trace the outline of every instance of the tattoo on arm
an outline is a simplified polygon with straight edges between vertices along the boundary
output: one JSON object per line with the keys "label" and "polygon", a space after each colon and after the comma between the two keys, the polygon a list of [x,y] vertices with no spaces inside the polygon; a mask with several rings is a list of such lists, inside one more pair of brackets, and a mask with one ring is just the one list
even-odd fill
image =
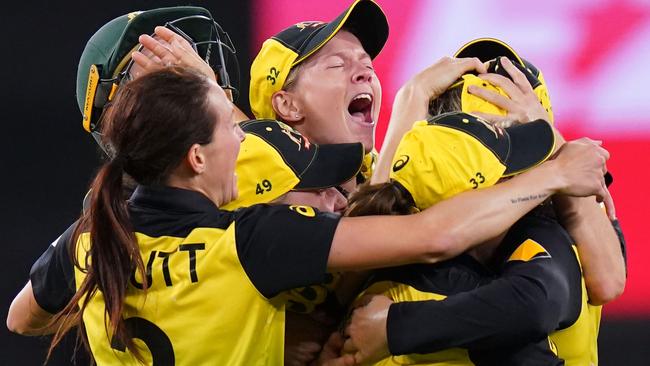
{"label": "tattoo on arm", "polygon": [[531,195],[522,197],[512,198],[510,199],[512,204],[514,204],[522,202],[531,201],[529,200],[544,199],[546,198],[550,195],[546,194],[533,194]]}

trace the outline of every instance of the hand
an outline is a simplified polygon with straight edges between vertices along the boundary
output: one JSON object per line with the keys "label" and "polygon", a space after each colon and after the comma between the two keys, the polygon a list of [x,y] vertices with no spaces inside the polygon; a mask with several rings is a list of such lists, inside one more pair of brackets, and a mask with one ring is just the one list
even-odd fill
{"label": "hand", "polygon": [[355,362],[353,355],[341,355],[341,351],[344,343],[342,335],[338,332],[333,332],[330,336],[324,346],[318,358],[312,365],[323,366],[353,366]]}
{"label": "hand", "polygon": [[160,26],[155,28],[155,38],[148,35],[140,35],[139,40],[143,47],[143,51],[136,51],[132,53],[133,62],[139,67],[132,71],[132,77],[135,78],[164,67],[173,66],[183,66],[192,68],[212,79],[217,80],[214,72],[210,66],[197,54],[188,41],[168,28]]}
{"label": "hand", "polygon": [[464,74],[473,71],[480,73],[487,73],[486,65],[481,62],[478,58],[460,58],[444,57],[418,73],[414,76],[401,88],[399,93],[403,94],[414,95],[416,99],[414,100],[421,107],[427,108],[430,100],[438,97],[442,94]]}
{"label": "hand", "polygon": [[615,219],[615,210],[612,198],[605,184],[604,175],[607,171],[606,162],[609,158],[609,153],[605,149],[601,147],[601,142],[592,140],[587,138],[580,139],[565,143],[558,151],[553,161],[558,167],[558,173],[564,180],[563,186],[558,193],[580,197],[595,195],[599,202],[604,202],[606,209],[610,219]]}
{"label": "hand", "polygon": [[346,328],[345,333],[349,337],[345,342],[343,348],[343,352],[354,354],[355,362],[362,363],[376,362],[382,359],[390,356],[387,340],[387,319],[389,307],[393,302],[388,297],[381,295],[369,295],[363,297],[361,300],[362,305],[354,310],[350,323]]}
{"label": "hand", "polygon": [[316,359],[316,357],[321,349],[320,345],[315,342],[301,342],[295,345],[285,346],[284,364],[290,366],[305,366]]}
{"label": "hand", "polygon": [[541,119],[549,121],[549,117],[548,113],[542,105],[526,77],[520,70],[516,68],[508,58],[502,56],[501,63],[512,79],[511,80],[501,75],[492,73],[478,75],[480,78],[502,89],[509,97],[509,98],[481,87],[473,85],[469,86],[468,91],[471,94],[479,97],[507,111],[507,116],[502,116],[472,111],[471,113],[475,114],[488,121],[499,124],[502,127],[507,127],[515,123],[524,123]]}

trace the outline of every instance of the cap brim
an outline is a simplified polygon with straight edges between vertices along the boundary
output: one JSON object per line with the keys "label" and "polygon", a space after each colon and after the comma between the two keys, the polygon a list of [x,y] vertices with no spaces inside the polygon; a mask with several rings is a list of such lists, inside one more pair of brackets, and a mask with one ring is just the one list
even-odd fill
{"label": "cap brim", "polygon": [[294,189],[299,190],[317,189],[333,187],[344,183],[355,177],[360,170],[362,165],[364,154],[364,149],[362,143],[348,143],[344,144],[328,144],[318,145],[318,150],[308,167],[300,177],[300,181]]}
{"label": "cap brim", "polygon": [[461,47],[453,57],[459,58],[470,57],[476,57],[483,62],[486,62],[493,59],[504,56],[517,61],[522,65],[524,65],[523,59],[508,45],[506,43],[494,38],[480,38],[471,41]]}
{"label": "cap brim", "polygon": [[505,162],[506,169],[502,176],[509,176],[521,173],[542,163],[548,159],[553,152],[555,144],[555,139],[553,130],[549,123],[545,121],[540,120],[504,129],[509,134],[510,144],[510,148],[508,156]]}
{"label": "cap brim", "polygon": [[294,62],[294,65],[299,63],[317,51],[341,30],[345,26],[350,27],[355,35],[360,41],[365,50],[373,60],[377,56],[387,41],[389,29],[387,19],[381,8],[373,1],[365,1],[357,1],[335,19],[319,30],[309,41],[304,49],[304,53]]}

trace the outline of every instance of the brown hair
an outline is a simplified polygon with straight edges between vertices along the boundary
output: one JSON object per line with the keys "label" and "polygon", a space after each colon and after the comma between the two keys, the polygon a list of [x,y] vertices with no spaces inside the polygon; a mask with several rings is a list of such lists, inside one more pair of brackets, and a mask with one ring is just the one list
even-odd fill
{"label": "brown hair", "polygon": [[385,183],[371,185],[368,181],[359,187],[358,191],[352,194],[345,216],[391,215],[406,215],[411,214],[417,211],[412,197],[408,191],[396,181],[392,180]]}
{"label": "brown hair", "polygon": [[[180,68],[169,68],[143,76],[122,86],[113,101],[102,117],[102,131],[105,141],[109,141],[112,159],[101,167],[91,186],[90,207],[81,216],[74,232],[70,253],[75,266],[86,275],[69,304],[51,322],[62,322],[54,337],[48,353],[48,360],[53,349],[73,326],[79,326],[79,335],[87,349],[88,341],[83,331],[82,316],[93,295],[99,290],[104,297],[105,315],[109,322],[107,331],[113,335],[113,341],[121,342],[142,362],[142,357],[126,327],[122,315],[128,282],[134,271],[141,273],[144,281],[144,291],[148,286],[143,263],[122,191],[123,174],[127,172],[138,184],[149,185],[165,184],[170,174],[181,162],[192,144],[206,144],[211,142],[217,117],[209,107],[207,96],[210,88],[210,81],[196,72]],[[78,258],[76,248],[80,244],[82,233],[89,233],[91,245],[85,258]]]}
{"label": "brown hair", "polygon": [[461,99],[462,86],[463,85],[448,89],[442,94],[437,98],[430,100],[429,105],[428,111],[431,117],[439,115],[445,113],[462,110]]}

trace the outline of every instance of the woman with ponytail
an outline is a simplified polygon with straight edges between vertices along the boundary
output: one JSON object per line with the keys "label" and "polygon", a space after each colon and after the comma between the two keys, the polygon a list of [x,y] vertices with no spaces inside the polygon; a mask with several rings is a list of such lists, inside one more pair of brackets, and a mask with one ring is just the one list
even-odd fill
{"label": "woman with ponytail", "polygon": [[[131,364],[178,365],[275,365],[283,363],[285,290],[325,282],[328,272],[382,267],[397,263],[434,262],[449,258],[506,229],[543,198],[514,202],[533,186],[545,195],[560,192],[579,196],[600,193],[605,150],[593,144],[573,144],[554,160],[497,187],[458,196],[415,215],[344,218],[305,206],[255,205],[231,212],[219,209],[238,196],[235,164],[243,134],[233,119],[233,107],[215,81],[186,69],[168,68],[148,74],[121,87],[102,119],[102,134],[113,158],[104,165],[93,182],[89,209],[33,265],[28,283],[13,301],[6,324],[14,332],[32,335],[55,333],[52,348],[70,328],[77,326],[97,365]],[[300,178],[316,182],[349,162],[339,156],[320,165],[306,159],[309,172],[300,172]],[[263,129],[285,137],[286,149],[314,151],[317,147],[283,127]],[[124,202],[120,189],[124,172],[139,184],[129,200]],[[320,146],[313,158],[345,148],[362,153],[360,144]],[[255,194],[265,194],[275,187],[267,182],[256,182]],[[473,231],[460,238],[454,234],[471,222]]]}

